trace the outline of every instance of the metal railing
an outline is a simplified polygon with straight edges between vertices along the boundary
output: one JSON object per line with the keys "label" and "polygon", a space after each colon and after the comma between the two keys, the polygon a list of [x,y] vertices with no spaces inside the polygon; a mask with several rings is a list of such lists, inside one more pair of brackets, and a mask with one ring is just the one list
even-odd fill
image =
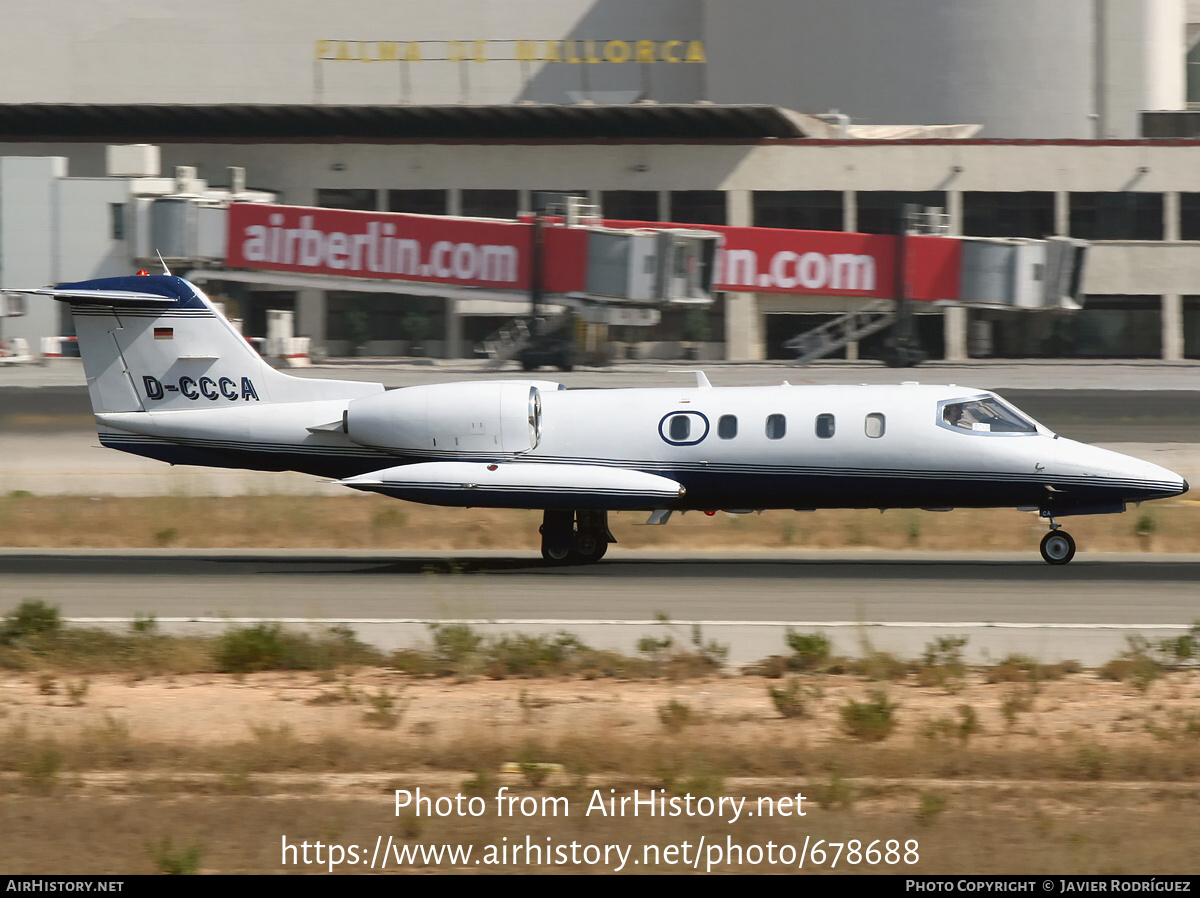
{"label": "metal railing", "polygon": [[814,360],[825,357],[850,343],[880,331],[892,325],[896,318],[893,301],[888,298],[874,301],[805,332],[800,333],[784,342],[783,347],[797,353],[796,364],[802,365]]}

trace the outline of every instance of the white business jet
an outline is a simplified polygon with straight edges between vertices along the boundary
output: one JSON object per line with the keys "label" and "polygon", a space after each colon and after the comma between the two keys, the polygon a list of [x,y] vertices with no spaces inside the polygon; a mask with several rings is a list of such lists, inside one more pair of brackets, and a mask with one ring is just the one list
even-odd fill
{"label": "white business jet", "polygon": [[558,383],[529,380],[461,382],[386,390],[378,384],[292,377],[271,368],[194,285],[176,276],[140,276],[92,280],[26,292],[69,302],[102,445],[175,464],[305,472],[334,478],[347,487],[433,505],[543,509],[542,555],[553,563],[598,562],[613,540],[607,522],[608,511],[649,511],[651,523],[664,523],[674,511],[759,511],[765,509],[1015,507],[1038,512],[1050,523],[1040,553],[1049,564],[1067,564],[1075,554],[1075,541],[1056,522],[1065,515],[1122,512],[1127,503],[1181,495],[1189,485],[1177,474],[1147,462],[1061,438],[992,393],[952,385],[714,387],[698,372],[696,386],[568,391]]}

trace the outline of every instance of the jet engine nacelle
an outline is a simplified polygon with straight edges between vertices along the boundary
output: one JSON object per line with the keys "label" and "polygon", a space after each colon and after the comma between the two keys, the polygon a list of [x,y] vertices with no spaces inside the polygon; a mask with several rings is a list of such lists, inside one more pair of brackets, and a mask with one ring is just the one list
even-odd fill
{"label": "jet engine nacelle", "polygon": [[528,451],[537,446],[540,432],[541,404],[539,388],[562,389],[559,384],[523,381],[452,383],[407,387],[353,400],[347,406],[344,429],[351,440],[361,445],[391,450],[483,454],[514,454]]}

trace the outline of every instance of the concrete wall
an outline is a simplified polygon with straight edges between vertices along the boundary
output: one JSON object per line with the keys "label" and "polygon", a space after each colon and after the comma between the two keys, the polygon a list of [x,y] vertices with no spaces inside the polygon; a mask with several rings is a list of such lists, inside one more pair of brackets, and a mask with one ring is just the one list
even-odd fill
{"label": "concrete wall", "polygon": [[[1185,0],[774,0],[408,0],[402,4],[385,0],[213,0],[200,4],[178,0],[107,0],[99,7],[91,0],[4,0],[5,53],[0,58],[0,103],[393,103],[630,102],[644,95],[659,102],[771,103],[814,113],[836,107],[863,123],[983,123],[987,137],[1133,137],[1138,109],[1184,107]],[[535,41],[534,61],[517,61],[516,40]],[[653,41],[652,63],[637,62],[638,41]],[[629,62],[607,62],[610,40],[620,53],[633,54]],[[422,61],[406,61],[415,41]],[[547,40],[564,61],[551,63]],[[700,41],[698,58],[687,42]]]}
{"label": "concrete wall", "polygon": [[1180,294],[1200,295],[1200,242],[1162,243],[1112,241],[1093,244],[1088,251],[1083,289],[1085,293],[1096,295],[1147,295]]}
{"label": "concrete wall", "polygon": [[[68,167],[66,157],[0,157],[0,286],[28,287],[130,273],[129,244],[112,236],[112,205],[129,202],[129,182],[124,179],[67,179]],[[60,304],[48,300],[28,299],[26,316],[5,320],[4,335],[30,339],[36,351],[40,337],[60,333]]]}
{"label": "concrete wall", "polygon": [[[60,256],[56,264],[59,280],[66,281],[130,274],[131,249],[129,241],[112,237],[112,206],[119,204],[128,208],[131,201],[128,181],[124,179],[93,179],[71,178],[59,183],[59,210]],[[126,233],[131,237],[132,222],[126,222]]]}
{"label": "concrete wall", "polygon": [[[565,58],[588,59],[583,39],[601,42],[593,48],[603,60],[603,43],[613,39],[662,41],[700,39],[700,4],[689,0],[405,0],[340,0],[336,3],[311,0],[210,0],[199,4],[182,0],[106,0],[100,7],[92,0],[4,0],[5,55],[0,60],[0,102],[147,103],[291,103],[370,104],[509,103],[524,99],[556,103],[577,101],[582,88],[597,92],[596,100],[630,102],[647,83],[661,102],[695,102],[703,82],[702,65],[567,62],[515,62],[514,40],[536,40],[538,58],[546,56],[545,42],[579,41],[555,48]],[[417,42],[422,61],[403,62],[411,42]],[[607,96],[612,91],[633,92],[631,96]]]}
{"label": "concrete wall", "polygon": [[[1091,191],[1200,192],[1200,144],[1168,146],[1132,142],[1117,144],[1009,144],[934,142],[925,144],[854,143],[818,146],[798,141],[740,145],[518,144],[503,146],[439,145],[270,145],[171,144],[162,146],[164,171],[176,165],[196,165],[200,177],[221,185],[228,165],[245,165],[248,186],[282,192],[281,203],[313,204],[317,188],[582,189],[597,192],[607,190],[786,190]],[[72,174],[96,174],[86,162],[103,158],[88,146],[39,145],[49,152],[70,155]],[[29,152],[30,145],[0,145],[0,153]]]}
{"label": "concrete wall", "polygon": [[[66,173],[66,159],[59,157],[36,158],[0,158],[0,286],[37,287],[53,283],[58,279],[57,259],[59,254],[58,224],[59,180]],[[58,303],[29,300],[25,317],[5,319],[4,334],[8,337],[23,337],[30,340],[36,350],[40,336],[59,332]]]}
{"label": "concrete wall", "polygon": [[708,0],[706,27],[714,102],[766,102],[811,112],[836,108],[862,123],[982,123],[984,137],[1137,137],[1136,110],[1148,108],[1184,108],[1183,62],[1186,13],[1183,0],[921,0],[841,0],[837,3],[761,0],[752,16],[739,0]]}

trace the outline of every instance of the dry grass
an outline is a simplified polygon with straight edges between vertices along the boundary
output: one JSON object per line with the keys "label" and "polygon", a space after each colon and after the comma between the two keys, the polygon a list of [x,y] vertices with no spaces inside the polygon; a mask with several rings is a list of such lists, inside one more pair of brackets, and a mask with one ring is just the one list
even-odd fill
{"label": "dry grass", "polygon": [[[170,548],[361,548],[537,550],[541,517],[536,511],[434,508],[373,496],[319,497],[294,496],[97,498],[12,496],[0,497],[0,545],[17,547]],[[1009,509],[961,509],[947,514],[895,509],[881,516],[877,510],[831,510],[808,513],[778,511],[755,515],[676,515],[666,527],[644,527],[642,513],[612,514],[610,525],[623,548],[753,549],[762,548],[831,549],[870,547],[884,549],[1034,551],[1047,526],[1034,515]],[[1078,517],[1068,520],[1070,532],[1091,551],[1195,552],[1200,549],[1200,503],[1177,500],[1143,506],[1123,515]]]}
{"label": "dry grass", "polygon": [[[1157,874],[1192,871],[1200,825],[1194,813],[1195,794],[1156,793],[1130,804],[1126,790],[1091,786],[1047,793],[1041,786],[938,787],[945,808],[927,821],[921,792],[905,785],[870,791],[850,808],[814,806],[799,822],[753,818],[730,825],[713,821],[582,817],[499,821],[492,815],[480,819],[393,817],[388,789],[378,787],[374,795],[343,796],[335,783],[298,797],[194,791],[180,798],[180,788],[162,784],[157,792],[148,786],[122,795],[93,795],[86,786],[68,793],[76,812],[62,813],[64,796],[12,796],[0,804],[0,829],[9,834],[0,845],[0,865],[10,874],[63,873],[145,874],[159,872],[157,857],[166,832],[177,852],[196,845],[198,873],[295,873],[297,866],[281,866],[281,840],[365,845],[369,855],[378,835],[402,845],[447,843],[473,846],[475,858],[489,845],[523,843],[563,845],[632,844],[640,861],[644,845],[724,845],[727,837],[744,847],[803,843],[805,835],[828,842],[918,839],[920,860],[915,866],[850,866],[844,854],[834,870],[832,847],[821,869],[806,863],[805,872],[857,872],[969,874]],[[417,866],[421,872],[610,872],[616,864],[534,865],[521,862],[500,867]],[[716,863],[715,872],[791,872],[787,866]],[[677,859],[674,865],[627,867],[624,872],[679,872],[692,869]],[[761,788],[738,783],[726,785],[753,804]],[[458,784],[431,787],[433,795],[454,795]],[[767,794],[777,797],[801,785],[794,780]],[[369,872],[369,868],[341,866],[337,873]],[[301,871],[326,873],[326,866],[313,864]]]}
{"label": "dry grass", "polygon": [[[278,673],[154,677],[92,676],[85,707],[40,690],[37,674],[0,674],[0,867],[10,872],[146,873],[194,859],[200,872],[278,872],[281,838],[372,845],[381,833],[408,844],[444,842],[482,846],[520,840],[647,845],[732,839],[743,845],[816,840],[917,839],[922,873],[1156,873],[1191,870],[1200,827],[1193,810],[1200,793],[1200,739],[1193,709],[1200,698],[1200,671],[1165,672],[1147,691],[1084,671],[1041,681],[1029,707],[1010,726],[1003,707],[1013,681],[989,682],[988,671],[968,670],[956,695],[909,675],[887,687],[895,725],[881,742],[860,741],[843,732],[840,710],[876,687],[859,675],[805,674],[800,678],[815,687],[803,717],[785,718],[773,707],[766,679],[750,676],[625,682],[416,678],[387,669],[363,669],[348,674]],[[620,795],[660,788],[677,795],[808,796],[801,819],[609,818],[583,814],[593,790]],[[423,817],[395,815],[393,791],[419,787],[432,796],[471,792],[492,799],[502,785],[518,796],[565,795],[573,808],[568,819]],[[403,714],[384,728],[369,710],[402,695]],[[687,707],[688,725],[664,726],[663,708]],[[782,872],[778,867],[718,864],[717,869]],[[537,787],[521,770],[549,771]],[[507,869],[544,869],[521,862]]]}

